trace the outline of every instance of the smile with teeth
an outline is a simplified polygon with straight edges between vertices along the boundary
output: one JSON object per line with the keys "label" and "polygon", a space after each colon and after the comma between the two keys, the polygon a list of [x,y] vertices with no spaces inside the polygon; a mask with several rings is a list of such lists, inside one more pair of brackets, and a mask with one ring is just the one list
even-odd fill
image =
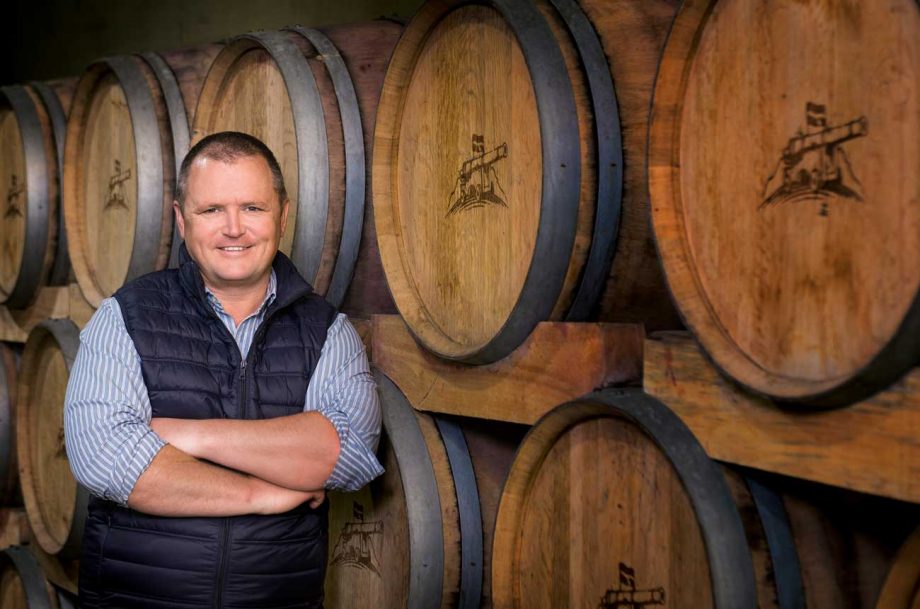
{"label": "smile with teeth", "polygon": [[220,250],[228,252],[238,252],[243,251],[249,247],[247,246],[226,246],[222,247],[219,247]]}

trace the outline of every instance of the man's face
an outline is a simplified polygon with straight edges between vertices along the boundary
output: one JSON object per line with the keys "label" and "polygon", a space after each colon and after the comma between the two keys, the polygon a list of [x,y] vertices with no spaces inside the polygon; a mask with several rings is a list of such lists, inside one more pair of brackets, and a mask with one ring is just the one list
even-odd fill
{"label": "man's face", "polygon": [[201,157],[192,164],[188,177],[186,199],[182,210],[174,203],[179,231],[185,241],[189,254],[198,263],[206,285],[212,289],[257,288],[270,272],[270,267],[285,229],[289,204],[279,201],[273,186],[271,171],[266,161],[261,156],[241,157],[230,164]]}

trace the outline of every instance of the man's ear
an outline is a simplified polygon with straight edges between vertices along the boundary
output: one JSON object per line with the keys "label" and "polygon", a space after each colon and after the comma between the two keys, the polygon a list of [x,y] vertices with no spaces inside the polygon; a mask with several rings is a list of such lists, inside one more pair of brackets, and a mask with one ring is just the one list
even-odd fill
{"label": "man's ear", "polygon": [[180,235],[183,240],[185,239],[185,234],[184,219],[182,214],[182,210],[180,204],[174,200],[173,203],[173,208],[175,217],[175,221]]}

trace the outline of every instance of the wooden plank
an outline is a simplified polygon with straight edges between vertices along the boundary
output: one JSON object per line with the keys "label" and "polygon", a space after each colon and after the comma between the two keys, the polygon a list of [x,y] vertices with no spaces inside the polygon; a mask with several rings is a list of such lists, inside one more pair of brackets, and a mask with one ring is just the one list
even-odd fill
{"label": "wooden plank", "polygon": [[4,549],[11,546],[22,545],[30,540],[30,530],[26,514],[24,508],[0,508],[0,549]]}
{"label": "wooden plank", "polygon": [[841,409],[818,411],[784,410],[769,400],[748,393],[719,374],[688,333],[661,333],[645,341],[644,389],[676,412],[697,436],[709,454],[716,459],[868,493],[920,503],[920,368],[916,368],[885,390],[866,400]]}
{"label": "wooden plank", "polygon": [[39,323],[47,319],[57,319],[66,318],[69,313],[69,296],[67,287],[41,287],[35,301],[29,308],[22,310],[9,310],[5,307],[0,307],[0,340],[12,342],[25,342],[30,331]]}
{"label": "wooden plank", "polygon": [[373,316],[373,363],[397,385],[414,407],[420,410],[527,424],[533,424],[544,414],[559,405],[601,387],[637,382],[641,377],[642,343],[645,333],[641,325],[541,322],[521,347],[499,362],[482,366],[471,366],[440,359],[417,345],[400,316]]}

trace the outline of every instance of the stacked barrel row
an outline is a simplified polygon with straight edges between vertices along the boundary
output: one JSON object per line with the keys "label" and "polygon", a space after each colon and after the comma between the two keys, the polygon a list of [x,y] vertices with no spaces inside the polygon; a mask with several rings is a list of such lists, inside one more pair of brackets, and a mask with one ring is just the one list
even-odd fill
{"label": "stacked barrel row", "polygon": [[[372,177],[378,245],[391,294],[412,337],[435,358],[476,366],[516,359],[542,320],[643,321],[649,330],[678,327],[674,307],[719,368],[750,395],[765,395],[790,411],[847,406],[884,389],[920,362],[920,265],[920,149],[918,84],[920,9],[914,0],[895,0],[854,7],[845,3],[764,3],[724,0],[677,2],[428,1],[408,24],[390,62],[378,112]],[[472,595],[498,607],[790,607],[909,606],[916,601],[917,566],[908,543],[897,559],[893,551],[920,522],[918,506],[822,491],[805,502],[786,490],[796,482],[716,467],[680,420],[649,396],[605,391],[562,405],[530,429],[509,466],[496,513],[481,508],[483,530],[464,551],[490,565],[483,577],[455,587],[423,575],[442,606],[478,606]],[[851,521],[844,516],[861,500],[872,506]]]}

